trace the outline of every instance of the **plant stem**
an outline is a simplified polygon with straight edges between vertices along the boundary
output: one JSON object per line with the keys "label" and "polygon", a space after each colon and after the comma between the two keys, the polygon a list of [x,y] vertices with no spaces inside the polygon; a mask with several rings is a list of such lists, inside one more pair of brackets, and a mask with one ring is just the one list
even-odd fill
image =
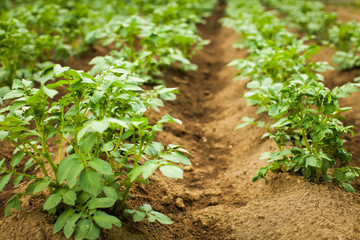
{"label": "plant stem", "polygon": [[125,193],[124,191],[123,197],[120,203],[118,208],[117,209],[117,210],[121,210],[123,207],[128,197],[129,192],[133,184],[134,183],[130,182],[129,183],[126,188]]}
{"label": "plant stem", "polygon": [[42,128],[36,124],[38,128],[38,130],[41,136],[42,154],[47,160],[49,163],[56,177],[57,173],[57,168],[55,164],[48,151],[48,149],[45,138],[45,133],[42,124]]}
{"label": "plant stem", "polygon": [[304,140],[305,145],[307,149],[310,153],[312,152],[311,149],[308,139],[306,135],[306,134],[305,130],[301,128],[300,131]]}
{"label": "plant stem", "polygon": [[[29,150],[24,142],[21,143],[21,144],[23,148],[23,151],[24,149],[26,154],[37,162],[41,168],[45,176],[48,176],[48,173],[44,165],[42,160],[40,159]],[[17,144],[13,141],[9,140],[13,145],[20,149],[20,145]],[[31,145],[29,142],[28,144],[31,146]],[[37,147],[36,150],[38,150]],[[32,147],[33,148],[36,146]]]}
{"label": "plant stem", "polygon": [[58,161],[60,165],[62,158],[63,139],[63,129],[64,125],[63,127],[64,121],[64,107],[62,107],[61,110],[61,118],[60,133],[60,142],[59,153],[59,157]]}
{"label": "plant stem", "polygon": [[79,129],[80,117],[80,103],[78,99],[77,98],[75,103],[76,113],[76,117],[75,130],[74,139],[75,145],[74,147],[75,153],[79,153],[78,144],[78,135],[79,131],[78,127]]}

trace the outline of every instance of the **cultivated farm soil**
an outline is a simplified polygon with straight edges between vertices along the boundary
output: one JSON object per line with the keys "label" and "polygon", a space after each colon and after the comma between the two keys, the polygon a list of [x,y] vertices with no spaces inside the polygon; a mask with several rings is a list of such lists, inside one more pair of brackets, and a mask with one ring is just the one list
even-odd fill
{"label": "cultivated farm soil", "polygon": [[[348,193],[338,187],[328,183],[316,185],[305,182],[296,174],[268,173],[269,182],[261,181],[252,184],[251,178],[266,161],[258,159],[262,152],[277,150],[272,140],[261,139],[263,131],[253,126],[234,131],[244,115],[258,119],[268,119],[267,115],[256,115],[256,108],[247,105],[242,96],[246,91],[246,81],[232,81],[237,71],[225,65],[234,59],[247,57],[247,51],[232,49],[232,44],[240,37],[232,31],[222,27],[218,21],[223,15],[223,5],[208,20],[207,24],[198,26],[200,34],[203,38],[211,40],[211,44],[207,46],[193,58],[193,62],[198,65],[198,70],[185,73],[174,67],[165,72],[164,79],[168,87],[178,87],[181,93],[176,101],[168,102],[161,112],[152,111],[147,115],[153,123],[166,113],[183,121],[183,125],[168,124],[156,140],[168,144],[181,144],[194,155],[191,159],[193,166],[185,171],[184,180],[169,180],[158,173],[153,176],[148,186],[136,185],[132,191],[132,197],[126,206],[130,208],[135,208],[147,202],[156,210],[168,215],[175,223],[168,226],[148,222],[133,223],[130,218],[122,218],[123,227],[103,231],[101,238],[106,240],[121,239],[130,240],[205,239],[224,240],[243,239],[360,239],[360,180],[354,184],[357,194]],[[43,201],[29,196],[24,202],[22,211],[0,221],[0,239],[65,239],[62,233],[52,234],[54,219],[43,211],[41,205]],[[360,104],[360,92],[342,101],[343,106],[352,106],[355,110],[346,115],[346,124],[354,124],[355,138],[348,137],[347,147],[353,154],[353,165],[360,167]],[[345,72],[331,71],[326,73],[326,85],[332,88],[350,81],[356,76],[360,76],[359,70]],[[80,66],[87,71],[89,67],[83,62],[88,62],[89,55],[83,58],[72,60],[66,64],[75,67]],[[324,48],[316,60],[330,60],[334,50]],[[20,189],[8,189],[0,194],[1,212],[5,199]],[[9,147],[4,143],[1,149],[3,153],[1,157],[11,158]],[[91,54],[106,53],[106,49],[97,49]]]}

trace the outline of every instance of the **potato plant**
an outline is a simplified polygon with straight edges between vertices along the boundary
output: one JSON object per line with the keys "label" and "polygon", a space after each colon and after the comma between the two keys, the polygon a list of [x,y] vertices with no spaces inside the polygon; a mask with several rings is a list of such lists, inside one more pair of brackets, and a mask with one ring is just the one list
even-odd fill
{"label": "potato plant", "polygon": [[290,24],[304,32],[305,32],[311,35],[315,35],[319,40],[327,40],[329,37],[329,29],[335,25],[337,20],[338,14],[334,12],[328,12],[324,11],[325,5],[319,1],[314,1],[310,2],[306,1],[297,1],[293,0],[289,1],[279,0],[263,0],[264,3],[268,4],[277,8],[286,14],[287,14],[287,20]]}
{"label": "potato plant", "polygon": [[360,23],[352,21],[347,23],[341,24],[330,29],[330,41],[339,49],[333,57],[333,62],[338,64],[338,69],[342,70],[347,69],[351,69],[355,67],[360,67]]}
{"label": "potato plant", "polygon": [[[137,74],[146,80],[157,81],[151,76],[159,76],[159,67],[169,66],[175,62],[180,62],[184,70],[193,70],[197,67],[189,61],[192,55],[199,49],[208,42],[201,39],[197,33],[195,24],[204,22],[203,18],[211,13],[217,0],[203,2],[199,0],[163,1],[119,1],[111,0],[103,3],[86,0],[75,1],[43,0],[36,0],[31,2],[18,4],[7,2],[2,5],[7,11],[0,11],[0,45],[4,51],[0,60],[0,81],[9,86],[15,78],[37,79],[40,71],[48,61],[57,62],[61,60],[65,60],[70,56],[78,55],[85,52],[94,45],[99,43],[106,45],[114,44],[121,54],[125,54],[125,59],[139,66]],[[143,57],[143,52],[138,53],[139,50],[147,51],[147,57]],[[137,47],[139,39],[141,39],[141,50]]]}
{"label": "potato plant", "polygon": [[[350,110],[349,108],[341,108],[337,98],[347,97],[349,93],[357,91],[360,85],[349,83],[332,91],[325,87],[323,83],[324,77],[318,73],[332,68],[325,62],[313,62],[309,61],[311,55],[316,54],[321,48],[315,44],[309,46],[304,44],[304,39],[298,40],[295,34],[286,33],[285,24],[275,19],[277,15],[262,13],[264,9],[258,0],[248,3],[247,1],[229,1],[228,17],[222,21],[225,25],[233,28],[241,34],[244,39],[243,47],[247,47],[250,54],[250,58],[235,60],[228,65],[234,65],[239,71],[239,77],[251,76],[251,80],[246,86],[251,90],[244,95],[249,104],[259,106],[258,113],[265,112],[273,119],[274,124],[269,124],[246,117],[242,119],[245,122],[237,127],[241,128],[251,124],[264,128],[267,132],[263,136],[274,140],[280,151],[262,154],[262,159],[267,159],[269,165],[260,169],[253,178],[253,182],[266,177],[267,171],[300,172],[305,180],[317,183],[321,181],[333,182],[342,186],[346,191],[355,192],[350,184],[360,173],[360,168],[346,166],[351,160],[352,156],[343,146],[344,142],[343,138],[345,134],[352,133],[351,126],[344,126],[340,113]],[[243,22],[247,22],[246,26],[242,28]],[[269,20],[263,21],[264,16]]]}
{"label": "potato plant", "polygon": [[[170,96],[178,92],[176,89],[157,86],[153,90],[145,91],[138,86],[145,81],[118,67],[113,67],[101,72],[94,77],[89,74],[58,65],[51,65],[43,71],[40,88],[33,88],[33,81],[25,80],[15,80],[11,90],[1,100],[13,101],[6,107],[1,109],[0,122],[0,137],[9,141],[16,147],[9,165],[4,158],[0,163],[0,191],[9,183],[17,186],[24,178],[31,182],[25,190],[12,196],[6,203],[5,215],[9,216],[12,208],[21,209],[21,197],[27,195],[37,196],[46,199],[42,208],[57,217],[54,227],[54,233],[63,230],[66,239],[73,236],[77,239],[97,239],[102,228],[109,229],[114,225],[120,227],[121,222],[117,215],[125,209],[127,199],[135,183],[148,184],[150,176],[158,169],[168,178],[183,178],[183,171],[180,165],[192,165],[187,157],[189,153],[179,145],[164,146],[162,143],[154,141],[156,133],[163,130],[163,124],[169,122],[181,124],[179,120],[166,115],[153,125],[143,114],[151,107],[157,108],[164,105],[159,96]],[[152,210],[150,206],[145,204],[138,210],[125,210],[129,214],[134,214],[134,220],[138,221],[146,217],[151,222],[157,220],[165,225],[173,223],[168,217],[156,211]],[[56,90],[60,87],[66,89],[62,95]],[[28,170],[33,168],[41,170],[37,174]],[[56,77],[56,82],[50,80]]]}
{"label": "potato plant", "polygon": [[339,49],[333,57],[333,62],[338,65],[338,69],[341,70],[351,69],[360,66],[360,46],[359,23],[354,21],[344,23],[338,20],[337,19],[337,14],[333,12],[328,12],[324,11],[324,4],[318,1],[314,1],[310,2],[304,1],[264,0],[263,1],[267,4],[278,9],[282,12],[288,15],[287,18],[288,22],[303,31],[307,33],[315,36],[318,40],[322,40],[326,44],[331,43],[332,46]]}

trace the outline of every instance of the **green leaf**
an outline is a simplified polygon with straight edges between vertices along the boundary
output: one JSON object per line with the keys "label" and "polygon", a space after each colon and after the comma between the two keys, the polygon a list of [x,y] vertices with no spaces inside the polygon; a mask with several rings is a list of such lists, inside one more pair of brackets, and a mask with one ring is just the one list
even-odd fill
{"label": "green leaf", "polygon": [[153,98],[155,99],[151,99],[149,102],[150,105],[158,107],[163,107],[164,105],[163,101],[162,100],[158,98]]}
{"label": "green leaf", "polygon": [[113,118],[109,118],[109,122],[112,123],[113,123],[125,128],[128,128],[128,125],[125,121]]}
{"label": "green leaf", "polygon": [[150,177],[157,168],[158,168],[159,164],[150,163],[146,163],[144,166],[144,167],[142,171],[142,175],[144,179],[146,179]]}
{"label": "green leaf", "polygon": [[47,83],[46,82],[54,77],[54,66],[56,65],[51,65],[47,67],[42,71],[40,82],[43,84]]}
{"label": "green leaf", "polygon": [[53,231],[55,233],[59,232],[64,226],[65,224],[69,219],[75,212],[73,208],[68,208],[68,209],[61,213],[58,218],[56,222],[55,223]]}
{"label": "green leaf", "polygon": [[36,180],[36,181],[31,183],[27,188],[25,191],[26,194],[34,194],[38,193],[42,191],[46,188],[48,187],[51,182],[50,180],[45,181],[43,180]]}
{"label": "green leaf", "polygon": [[49,210],[55,207],[61,202],[62,198],[62,193],[60,192],[53,194],[49,196],[49,197],[45,202],[43,206],[44,211],[45,210]]}
{"label": "green leaf", "polygon": [[167,216],[159,212],[152,210],[151,209],[150,214],[152,214],[156,219],[156,220],[163,224],[170,225],[168,224],[173,224],[174,222]]}
{"label": "green leaf", "polygon": [[101,159],[97,158],[93,158],[88,162],[88,166],[92,168],[105,175],[109,175],[112,174],[112,168],[109,163]]}
{"label": "green leaf", "polygon": [[25,153],[23,152],[17,152],[12,158],[10,162],[10,166],[13,168],[17,165],[18,165],[25,155]]}
{"label": "green leaf", "polygon": [[142,91],[144,90],[140,87],[136,85],[132,84],[127,84],[123,86],[124,91],[125,90],[136,91]]}
{"label": "green leaf", "polygon": [[64,234],[66,238],[70,238],[71,236],[74,232],[76,226],[76,222],[80,219],[81,215],[82,214],[72,214],[72,215],[68,217],[64,227]]}
{"label": "green leaf", "polygon": [[162,143],[156,142],[151,142],[147,147],[145,150],[145,153],[152,157],[155,156],[161,155],[160,154],[164,149],[164,147]]}
{"label": "green leaf", "polygon": [[6,204],[5,211],[4,210],[5,214],[5,217],[8,217],[10,214],[11,212],[9,211],[13,208],[17,209],[19,212],[21,209],[21,201],[19,200],[19,196],[18,194],[14,194],[8,201]]}
{"label": "green leaf", "polygon": [[271,107],[268,112],[269,116],[274,117],[280,117],[285,113],[286,113],[289,108],[289,104],[288,106],[286,103],[280,102],[282,103],[277,103],[272,106]]}
{"label": "green leaf", "polygon": [[9,91],[11,91],[9,87],[7,86],[3,86],[5,87],[0,87],[0,98],[4,97]]}
{"label": "green leaf", "polygon": [[265,177],[269,169],[265,167],[261,167],[255,175],[253,176],[252,181],[254,182],[261,179],[262,178],[264,178],[266,181],[266,177]]}
{"label": "green leaf", "polygon": [[16,90],[13,90],[7,93],[3,98],[3,100],[13,99],[15,98],[19,98],[23,96],[24,95],[24,91],[23,91],[19,89],[14,89]]}
{"label": "green leaf", "polygon": [[91,221],[92,220],[86,219],[81,219],[77,224],[76,226],[75,237],[76,240],[80,239],[84,239],[84,238],[93,240],[98,239],[98,238],[100,234],[100,228]]}
{"label": "green leaf", "polygon": [[60,75],[70,69],[70,67],[63,67],[59,64],[56,64],[54,67],[54,73],[56,77],[60,77]]}
{"label": "green leaf", "polygon": [[100,121],[95,121],[91,122],[90,127],[95,131],[100,132],[98,133],[103,133],[109,126],[109,119],[106,118]]}
{"label": "green leaf", "polygon": [[169,165],[165,165],[165,166],[160,167],[160,170],[164,176],[171,178],[178,178],[182,179],[183,177],[183,170],[180,168],[176,166]]}
{"label": "green leaf", "polygon": [[163,100],[168,101],[172,101],[176,100],[176,95],[173,93],[162,93],[164,94],[160,94],[160,96]]}
{"label": "green leaf", "polygon": [[246,122],[244,123],[243,123],[237,126],[235,129],[236,130],[243,128],[249,125],[250,123],[251,122]]}
{"label": "green leaf", "polygon": [[87,194],[89,193],[82,191],[77,200],[78,203],[82,205],[83,204],[87,202],[90,198],[91,197],[90,194]]}
{"label": "green leaf", "polygon": [[138,211],[135,211],[133,215],[133,221],[136,222],[143,220],[146,216],[146,213]]}
{"label": "green leaf", "polygon": [[105,186],[104,185],[103,190],[106,196],[107,197],[111,198],[115,200],[118,200],[119,196],[119,195],[115,188],[111,186]]}
{"label": "green leaf", "polygon": [[78,177],[83,170],[84,166],[82,162],[81,156],[77,154],[72,154],[74,155],[70,155],[63,160],[60,164],[58,170],[58,175],[57,175],[59,183],[62,184],[67,178],[67,183],[70,188],[74,187],[76,183]]}
{"label": "green leaf", "polygon": [[102,190],[102,185],[101,178],[100,174],[92,170],[89,170],[87,169],[81,173],[79,182],[82,189],[94,196],[97,196]]}
{"label": "green leaf", "polygon": [[317,168],[321,168],[321,164],[316,157],[311,155],[312,156],[309,156],[306,158],[305,167],[311,166]]}
{"label": "green leaf", "polygon": [[179,123],[177,124],[182,125],[182,121],[178,119],[174,118],[167,114],[166,115],[165,114],[159,122],[162,123],[168,122]]}
{"label": "green leaf", "polygon": [[33,83],[33,81],[29,81],[24,79],[21,80],[23,81],[21,81],[25,87],[30,88],[32,87]]}
{"label": "green leaf", "polygon": [[51,98],[52,98],[59,93],[58,92],[58,91],[51,89],[49,89],[44,86],[42,86],[42,90],[43,90],[45,94]]}
{"label": "green leaf", "polygon": [[148,220],[150,223],[155,222],[156,218],[154,215],[148,215]]}
{"label": "green leaf", "polygon": [[8,174],[0,178],[0,191],[4,190],[3,189],[10,180],[12,175],[10,174]]}
{"label": "green leaf", "polygon": [[342,187],[348,192],[353,193],[355,193],[355,191],[353,187],[348,183],[342,183]]}
{"label": "green leaf", "polygon": [[66,192],[63,196],[63,202],[68,205],[74,206],[75,204],[76,198],[77,200],[77,196],[75,192],[76,191],[70,190]]}
{"label": "green leaf", "polygon": [[81,77],[83,81],[81,82],[86,83],[88,83],[93,84],[95,79],[94,78],[94,77],[89,74],[85,72],[80,72],[80,77]]}
{"label": "green leaf", "polygon": [[247,88],[251,89],[255,89],[260,87],[260,82],[256,81],[251,81],[247,84]]}
{"label": "green leaf", "polygon": [[2,141],[8,136],[9,132],[7,131],[0,131],[0,140]]}
{"label": "green leaf", "polygon": [[15,187],[20,183],[23,178],[23,175],[19,175],[15,177],[13,181],[13,183],[14,187]]}
{"label": "green leaf", "polygon": [[94,215],[93,218],[96,224],[100,226],[102,228],[109,229],[114,225],[118,227],[119,227],[121,226],[121,222],[117,217],[113,216],[101,211],[97,211]]}
{"label": "green leaf", "polygon": [[130,175],[130,182],[134,182],[138,176],[140,176],[142,172],[143,168],[143,166],[138,166],[134,168],[133,168],[128,175],[129,177]]}
{"label": "green leaf", "polygon": [[91,133],[90,135],[86,137],[84,141],[80,144],[80,147],[81,153],[85,154],[89,153],[92,149],[94,145],[97,140],[98,133]]}
{"label": "green leaf", "polygon": [[152,207],[148,204],[143,204],[143,205],[139,207],[140,211],[150,212],[148,211],[152,210]]}
{"label": "green leaf", "polygon": [[182,153],[176,151],[174,152],[164,154],[161,156],[163,159],[171,161],[177,163],[181,163],[185,165],[191,165],[191,163],[189,159]]}
{"label": "green leaf", "polygon": [[88,201],[87,206],[89,209],[104,208],[108,208],[112,207],[115,203],[116,200],[112,198],[107,197],[103,198],[94,198]]}
{"label": "green leaf", "polygon": [[346,178],[346,174],[342,171],[340,169],[336,169],[334,173],[335,176],[337,181],[341,182]]}

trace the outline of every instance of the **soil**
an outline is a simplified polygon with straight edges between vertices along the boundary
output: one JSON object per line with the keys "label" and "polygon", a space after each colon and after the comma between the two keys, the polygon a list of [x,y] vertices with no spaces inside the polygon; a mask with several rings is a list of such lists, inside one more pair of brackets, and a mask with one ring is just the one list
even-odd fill
{"label": "soil", "polygon": [[[234,130],[244,116],[267,119],[266,115],[256,115],[256,108],[247,105],[242,96],[246,91],[246,81],[233,81],[236,71],[226,65],[233,59],[247,57],[247,51],[232,49],[232,44],[240,37],[231,30],[221,27],[218,21],[223,15],[224,6],[220,6],[207,24],[198,26],[199,34],[212,42],[193,57],[193,62],[198,65],[198,70],[185,73],[174,67],[165,72],[164,80],[168,87],[178,87],[181,93],[175,101],[167,103],[160,113],[152,110],[147,116],[153,122],[166,113],[183,121],[183,125],[168,124],[156,140],[168,144],[181,144],[194,155],[191,159],[193,166],[185,171],[183,180],[169,180],[158,173],[153,176],[148,186],[136,185],[131,193],[132,197],[126,206],[130,208],[136,208],[145,203],[149,203],[153,209],[169,216],[175,223],[168,226],[146,222],[134,223],[128,218],[122,218],[123,226],[102,231],[101,239],[127,239],[132,240],[173,239],[198,240],[271,239],[360,239],[360,181],[354,184],[357,194],[348,193],[336,186],[328,183],[316,185],[304,182],[300,176],[292,174],[270,173],[268,178],[269,182],[261,181],[252,183],[251,178],[261,166],[267,163],[259,158],[262,152],[277,150],[273,141],[261,139],[263,131],[253,126]],[[22,211],[0,221],[0,235],[2,239],[65,239],[61,233],[53,235],[52,230],[54,221],[52,217],[42,211],[41,205],[43,201],[30,197],[23,199]],[[355,125],[355,138],[348,137],[347,147],[353,153],[354,165],[360,167],[360,150],[358,146],[360,139],[360,91],[342,101],[343,106],[352,106],[354,110],[346,115],[347,119],[345,123]],[[326,79],[325,84],[331,88],[351,81],[354,76],[360,76],[359,70],[345,72],[331,71],[325,73]],[[88,56],[84,56],[83,60],[77,59],[67,63],[73,67],[79,66],[88,71]],[[333,53],[331,49],[323,48],[316,60],[330,60]],[[22,186],[17,189],[10,189],[0,194],[0,199],[26,187]],[[12,153],[2,147],[3,157],[10,158]],[[103,53],[104,49],[95,49],[93,54]]]}

